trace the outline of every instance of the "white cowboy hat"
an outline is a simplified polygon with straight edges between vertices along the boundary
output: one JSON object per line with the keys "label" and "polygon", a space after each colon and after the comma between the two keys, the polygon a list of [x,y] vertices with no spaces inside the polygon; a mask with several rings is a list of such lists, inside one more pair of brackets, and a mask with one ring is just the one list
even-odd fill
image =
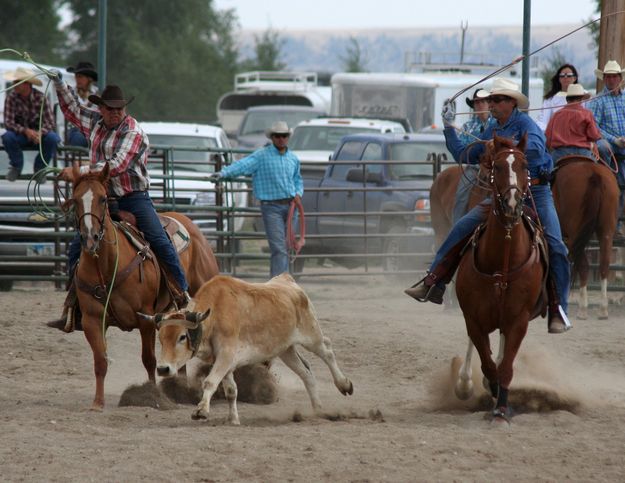
{"label": "white cowboy hat", "polygon": [[37,74],[33,71],[29,69],[21,67],[19,67],[14,71],[10,71],[4,74],[4,79],[11,81],[20,81],[25,80],[30,83],[34,85],[42,86],[42,81],[37,78]]}
{"label": "white cowboy hat", "polygon": [[621,69],[621,66],[614,60],[608,60],[604,67],[603,71],[599,69],[595,69],[595,74],[598,79],[603,79],[605,74],[622,74],[625,70]]}
{"label": "white cowboy hat", "polygon": [[271,127],[265,130],[265,134],[267,138],[271,138],[272,134],[284,134],[291,135],[293,130],[289,128],[286,122],[282,121],[275,121],[271,126]]}
{"label": "white cowboy hat", "polygon": [[517,107],[520,109],[527,109],[529,106],[529,99],[521,92],[518,84],[511,80],[503,78],[494,78],[489,94],[493,96],[499,95],[511,97],[517,101]]}
{"label": "white cowboy hat", "polygon": [[566,93],[566,97],[582,97],[586,98],[590,97],[590,94],[585,90],[581,84],[570,84],[567,89]]}

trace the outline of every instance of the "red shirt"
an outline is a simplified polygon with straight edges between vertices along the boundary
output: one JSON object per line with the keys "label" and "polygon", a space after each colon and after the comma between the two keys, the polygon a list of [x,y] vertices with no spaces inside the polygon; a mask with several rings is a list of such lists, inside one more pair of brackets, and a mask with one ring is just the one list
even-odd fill
{"label": "red shirt", "polygon": [[552,115],[545,132],[547,140],[547,148],[552,149],[563,147],[571,147],[590,148],[590,144],[602,138],[593,115],[591,111],[585,108],[579,103],[568,104],[560,110]]}

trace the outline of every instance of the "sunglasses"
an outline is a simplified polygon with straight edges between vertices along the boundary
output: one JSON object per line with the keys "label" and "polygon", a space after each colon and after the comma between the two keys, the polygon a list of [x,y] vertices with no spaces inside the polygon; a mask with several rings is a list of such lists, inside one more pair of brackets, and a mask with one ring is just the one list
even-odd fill
{"label": "sunglasses", "polygon": [[277,134],[273,134],[272,137],[277,138],[288,138],[289,136],[289,134],[284,134],[281,133]]}
{"label": "sunglasses", "polygon": [[488,102],[491,102],[497,104],[504,101],[509,101],[513,99],[507,96],[502,96],[494,95],[496,96],[492,96],[488,97]]}
{"label": "sunglasses", "polygon": [[571,78],[578,77],[573,73],[562,73],[558,75],[560,76],[558,77],[563,78]]}

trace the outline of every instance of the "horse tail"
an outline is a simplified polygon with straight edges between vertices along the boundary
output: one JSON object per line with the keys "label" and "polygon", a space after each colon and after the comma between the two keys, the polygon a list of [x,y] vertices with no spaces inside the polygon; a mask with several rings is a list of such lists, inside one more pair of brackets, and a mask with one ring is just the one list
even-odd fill
{"label": "horse tail", "polygon": [[571,251],[571,258],[574,263],[584,256],[584,251],[590,240],[597,228],[597,225],[600,219],[600,214],[602,198],[602,178],[598,173],[593,172],[588,180],[588,182],[582,205],[583,208],[581,216],[583,221],[583,225],[572,244]]}

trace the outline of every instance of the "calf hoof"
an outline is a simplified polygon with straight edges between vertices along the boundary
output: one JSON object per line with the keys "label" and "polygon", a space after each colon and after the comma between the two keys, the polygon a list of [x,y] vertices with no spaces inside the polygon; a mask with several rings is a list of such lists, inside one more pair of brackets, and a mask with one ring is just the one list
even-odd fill
{"label": "calf hoof", "polygon": [[193,412],[191,416],[193,420],[207,420],[208,418],[208,413],[202,409],[198,409]]}
{"label": "calf hoof", "polygon": [[353,393],[353,386],[352,382],[348,380],[348,386],[349,387],[340,389],[340,392],[345,396],[354,394]]}
{"label": "calf hoof", "polygon": [[454,388],[455,395],[458,399],[463,401],[467,400],[472,397],[474,389],[473,386],[473,382],[469,379],[467,380],[459,380],[456,384]]}

